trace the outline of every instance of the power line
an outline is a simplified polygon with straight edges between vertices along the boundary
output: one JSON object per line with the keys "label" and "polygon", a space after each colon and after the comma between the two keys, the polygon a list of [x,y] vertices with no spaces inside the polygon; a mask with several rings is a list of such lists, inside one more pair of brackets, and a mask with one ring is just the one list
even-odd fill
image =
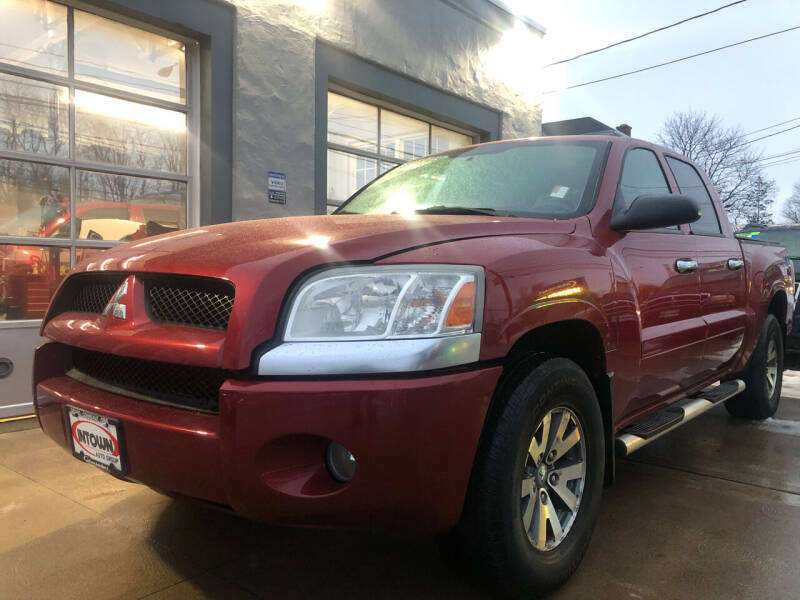
{"label": "power line", "polygon": [[749,132],[744,134],[746,136],[761,132],[782,125],[799,120],[800,120],[800,116],[795,118],[791,119],[766,127]]}
{"label": "power line", "polygon": [[762,168],[769,168],[774,166],[778,166],[795,162],[800,161],[800,157],[797,157],[781,161],[777,161],[773,163],[762,165]]}
{"label": "power line", "polygon": [[761,158],[760,161],[764,162],[772,160],[778,158],[788,156],[794,154],[800,153],[800,149],[795,149],[797,150],[790,151],[783,153]]}
{"label": "power line", "polygon": [[751,144],[752,143],[778,135],[785,132],[800,128],[800,124],[795,126],[791,127],[769,134],[753,139],[734,146],[731,149]]}
{"label": "power line", "polygon": [[783,157],[779,159],[766,162],[768,163],[760,166],[764,167],[787,162],[792,162],[798,160],[800,160],[800,156],[790,156],[786,157]]}
{"label": "power line", "polygon": [[763,167],[785,162],[792,162],[798,160],[800,160],[800,156],[790,156],[786,157],[783,157],[777,160],[769,161],[764,165],[760,165]]}
{"label": "power line", "polygon": [[582,53],[572,57],[564,59],[545,65],[545,68],[569,62],[585,56],[601,52],[620,45],[631,42],[685,23],[717,12],[729,7],[745,2],[746,0],[738,0],[717,8],[676,22],[644,33],[600,48]]}
{"label": "power line", "polygon": [[590,81],[572,85],[558,90],[549,90],[542,93],[544,94],[550,94],[562,91],[581,87],[611,80],[673,64],[726,49],[738,46],[784,33],[800,29],[800,25],[756,37],[712,49],[658,64],[627,72]]}

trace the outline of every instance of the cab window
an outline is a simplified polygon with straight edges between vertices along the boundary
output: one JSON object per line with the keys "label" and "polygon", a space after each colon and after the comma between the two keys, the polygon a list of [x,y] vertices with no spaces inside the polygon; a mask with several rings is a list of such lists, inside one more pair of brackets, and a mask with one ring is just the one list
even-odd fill
{"label": "cab window", "polygon": [[[642,148],[634,148],[625,155],[615,206],[615,210],[627,210],[633,202],[636,197],[643,195],[669,194],[670,190],[666,178],[655,153],[650,150]],[[681,231],[678,225],[650,230],[652,232],[676,233]]]}
{"label": "cab window", "polygon": [[627,210],[635,198],[641,195],[669,194],[670,192],[666,179],[656,156],[652,151],[642,148],[635,148],[628,152],[625,158],[619,186],[619,194],[623,209]]}
{"label": "cab window", "polygon": [[690,197],[696,201],[702,216],[695,222],[690,224],[691,232],[696,235],[721,235],[721,229],[713,202],[702,180],[694,167],[683,161],[668,156],[666,159],[678,185],[681,193]]}

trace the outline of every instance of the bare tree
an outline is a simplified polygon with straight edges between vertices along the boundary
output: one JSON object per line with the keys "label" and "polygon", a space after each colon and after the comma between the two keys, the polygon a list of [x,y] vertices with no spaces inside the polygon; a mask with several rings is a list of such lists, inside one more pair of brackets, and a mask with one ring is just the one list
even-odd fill
{"label": "bare tree", "polygon": [[[79,155],[86,155],[96,162],[137,167],[143,169],[185,172],[186,144],[185,132],[172,130],[141,122],[94,114],[75,135]],[[135,202],[144,200],[165,202],[162,196],[168,184],[174,193],[181,184],[169,183],[141,177],[98,173],[89,178],[78,179],[85,185],[85,189],[96,201]]]}
{"label": "bare tree", "polygon": [[800,223],[800,182],[796,182],[793,187],[793,192],[785,202],[781,212],[783,217],[794,223]]}
{"label": "bare tree", "polygon": [[771,214],[777,188],[775,181],[759,175],[755,179],[751,188],[743,202],[737,207],[739,216],[743,217],[745,222],[767,224],[772,222]]}
{"label": "bare tree", "polygon": [[[758,191],[758,180],[762,173],[759,161],[760,155],[749,148],[744,134],[739,127],[726,128],[718,117],[690,110],[686,112],[677,112],[667,119],[658,135],[659,142],[690,158],[704,169],[713,183],[730,218],[736,223],[747,219],[753,211],[752,200],[766,197]],[[767,214],[763,206],[754,211],[760,214]]]}

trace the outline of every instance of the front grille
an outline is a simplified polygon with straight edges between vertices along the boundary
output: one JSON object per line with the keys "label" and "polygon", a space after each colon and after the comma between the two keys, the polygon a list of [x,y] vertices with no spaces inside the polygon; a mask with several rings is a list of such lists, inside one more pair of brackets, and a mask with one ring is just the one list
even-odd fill
{"label": "front grille", "polygon": [[234,301],[234,287],[226,282],[209,280],[183,281],[179,279],[148,282],[148,297],[150,318],[154,321],[190,326],[225,330],[228,325]]}
{"label": "front grille", "polygon": [[[230,372],[220,369],[184,365],[139,359],[91,351],[75,347],[72,350],[72,369],[68,374],[91,385],[95,382],[110,387],[110,391],[143,399],[206,412],[218,412],[218,399],[220,387],[226,379],[230,377]],[[92,380],[86,381],[81,375],[88,376]]]}
{"label": "front grille", "polygon": [[64,312],[71,311],[97,314],[101,313],[119,287],[124,281],[127,275],[123,273],[79,273],[68,278],[56,297],[50,310],[50,318]]}
{"label": "front grille", "polygon": [[124,277],[117,277],[113,278],[105,278],[95,281],[88,281],[83,285],[77,289],[71,300],[70,311],[84,312],[89,313],[101,313],[115,292],[124,281]]}

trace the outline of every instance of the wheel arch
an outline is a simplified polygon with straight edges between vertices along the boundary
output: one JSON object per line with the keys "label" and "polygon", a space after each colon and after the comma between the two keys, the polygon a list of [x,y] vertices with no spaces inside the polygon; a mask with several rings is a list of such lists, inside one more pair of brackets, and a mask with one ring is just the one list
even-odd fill
{"label": "wheel arch", "polygon": [[607,372],[606,349],[600,329],[592,322],[581,319],[567,319],[538,326],[528,331],[517,339],[503,360],[503,370],[490,403],[479,442],[479,453],[487,442],[487,438],[502,410],[504,401],[513,389],[536,365],[550,358],[565,358],[573,361],[586,373],[596,393],[604,425],[606,457],[606,470],[604,476],[606,485],[612,483],[614,478],[613,393],[613,375]]}
{"label": "wheel arch", "polygon": [[781,329],[784,340],[784,343],[787,335],[787,322],[788,300],[786,290],[781,288],[775,291],[770,300],[767,309],[767,314],[772,314],[777,319]]}

